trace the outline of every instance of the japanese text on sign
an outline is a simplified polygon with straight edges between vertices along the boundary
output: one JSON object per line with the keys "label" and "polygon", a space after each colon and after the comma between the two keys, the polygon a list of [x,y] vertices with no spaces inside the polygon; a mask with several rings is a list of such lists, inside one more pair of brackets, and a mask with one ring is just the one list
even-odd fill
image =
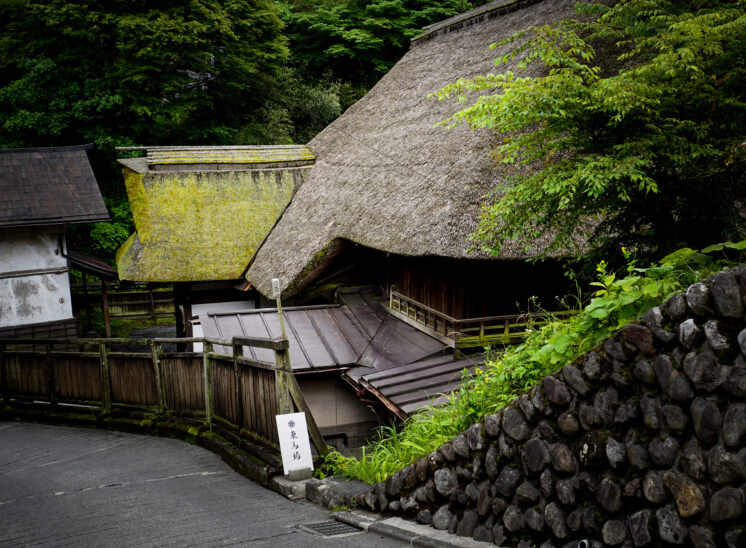
{"label": "japanese text on sign", "polygon": [[313,470],[313,463],[306,421],[305,413],[301,412],[297,413],[276,415],[276,420],[283,464],[285,476],[292,470],[309,469]]}

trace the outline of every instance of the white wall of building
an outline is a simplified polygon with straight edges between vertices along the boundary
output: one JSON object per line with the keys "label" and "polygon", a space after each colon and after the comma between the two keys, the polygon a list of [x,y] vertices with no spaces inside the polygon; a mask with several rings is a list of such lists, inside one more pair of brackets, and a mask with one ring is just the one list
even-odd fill
{"label": "white wall of building", "polygon": [[0,327],[7,327],[72,319],[71,295],[67,268],[67,260],[61,247],[58,229],[53,227],[40,227],[38,228],[8,229],[0,230]]}

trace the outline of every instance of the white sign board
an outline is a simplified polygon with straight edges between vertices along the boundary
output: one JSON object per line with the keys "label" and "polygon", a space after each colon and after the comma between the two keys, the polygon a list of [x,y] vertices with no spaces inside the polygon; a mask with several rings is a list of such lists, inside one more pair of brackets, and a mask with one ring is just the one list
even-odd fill
{"label": "white sign board", "polygon": [[313,462],[310,445],[305,413],[300,411],[299,413],[276,415],[276,419],[284,471],[284,475],[288,475],[290,471],[304,469],[309,469],[313,470]]}
{"label": "white sign board", "polygon": [[280,297],[281,293],[280,287],[280,283],[278,278],[274,278],[271,280],[272,286],[272,296],[276,299]]}

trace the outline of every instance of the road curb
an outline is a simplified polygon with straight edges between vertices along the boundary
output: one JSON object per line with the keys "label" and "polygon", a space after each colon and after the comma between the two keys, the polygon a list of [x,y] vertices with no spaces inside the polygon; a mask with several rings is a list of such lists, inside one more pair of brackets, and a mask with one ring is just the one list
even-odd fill
{"label": "road curb", "polygon": [[479,542],[467,537],[460,537],[422,525],[395,517],[385,517],[379,514],[357,511],[341,511],[330,514],[336,520],[361,529],[365,531],[379,534],[409,543],[412,546],[427,548],[449,548],[453,547],[464,548],[481,548],[494,545],[490,543]]}

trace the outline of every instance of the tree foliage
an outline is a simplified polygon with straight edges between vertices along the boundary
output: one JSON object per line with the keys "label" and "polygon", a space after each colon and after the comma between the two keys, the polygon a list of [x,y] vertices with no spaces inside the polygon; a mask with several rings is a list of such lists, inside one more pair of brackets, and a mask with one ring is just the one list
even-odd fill
{"label": "tree foliage", "polygon": [[87,140],[157,144],[192,142],[228,143],[248,127],[254,130],[243,137],[258,141],[274,137],[258,129],[272,107],[266,94],[288,54],[277,9],[270,0],[190,0],[183,2],[146,2],[142,0],[49,0],[33,3],[17,0],[8,0],[0,6],[1,33],[0,44],[0,141],[5,146],[68,144]]}
{"label": "tree foliage", "polygon": [[471,3],[467,0],[351,0],[342,2],[334,0],[305,3],[299,0],[287,5],[283,17],[288,26],[287,31],[293,54],[293,62],[307,75],[320,74],[340,82],[342,103],[346,107],[364,94],[382,75],[386,73],[408,48],[410,39],[421,31],[421,27],[467,11],[483,1]]}
{"label": "tree foliage", "polygon": [[[455,82],[437,93],[440,100],[455,95],[463,102],[472,92],[487,93],[444,123],[450,125],[465,123],[474,128],[492,128],[505,136],[494,153],[498,163],[524,166],[484,204],[480,225],[472,236],[475,246],[497,253],[507,240],[522,242],[527,248],[539,236],[550,235],[550,251],[579,249],[577,235],[585,234],[591,250],[630,245],[648,255],[658,255],[684,245],[698,247],[711,240],[743,237],[746,160],[746,8],[740,3],[721,1],[676,2],[657,0],[622,0],[611,7],[595,4],[578,7],[595,18],[585,22],[568,20],[514,35],[493,47],[519,44],[496,62],[498,66],[517,58],[517,70]],[[532,63],[545,66],[539,77],[521,75]]]}

